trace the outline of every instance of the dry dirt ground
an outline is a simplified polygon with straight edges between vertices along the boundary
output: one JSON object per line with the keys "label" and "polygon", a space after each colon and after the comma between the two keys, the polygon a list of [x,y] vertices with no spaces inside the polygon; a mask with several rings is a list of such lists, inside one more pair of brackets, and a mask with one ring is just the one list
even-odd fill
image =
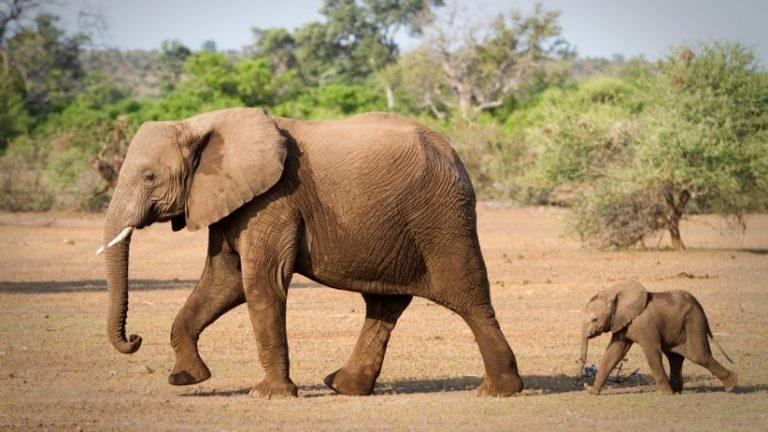
{"label": "dry dirt ground", "polygon": [[[493,208],[485,203],[478,208],[481,242],[489,270],[497,316],[516,354],[527,389],[520,396],[506,399],[476,398],[474,389],[482,378],[481,358],[468,328],[454,313],[423,300],[415,300],[404,314],[392,338],[374,397],[337,397],[322,385],[322,377],[339,367],[350,352],[363,319],[363,304],[359,295],[320,287],[297,276],[289,293],[288,328],[293,380],[301,387],[297,400],[265,400],[248,397],[248,391],[262,376],[245,307],[239,307],[217,321],[202,336],[199,349],[214,375],[209,381],[190,387],[172,387],[165,382],[174,357],[168,341],[171,324],[202,269],[206,233],[173,233],[166,224],[137,232],[132,242],[131,267],[132,284],[128,331],[144,336],[142,349],[129,357],[115,352],[105,338],[106,298],[102,260],[93,253],[101,239],[102,216],[78,214],[0,214],[0,430],[280,430],[455,430],[572,429],[651,430],[768,430],[768,215],[750,216],[746,233],[725,236],[716,217],[695,217],[682,227],[689,250],[682,252],[656,249],[615,252],[588,251],[560,235],[564,210],[536,208]],[[682,395],[667,396],[655,394],[640,348],[633,347],[621,374],[639,369],[641,385],[634,379],[615,385],[601,397],[587,395],[575,375],[575,359],[578,355],[577,310],[597,291],[616,281],[635,278],[652,290],[687,289],[699,298],[710,318],[712,328],[735,362],[742,384],[737,394],[728,394],[704,368],[685,362],[686,390]],[[591,344],[590,363],[597,363],[608,340],[606,335]]]}

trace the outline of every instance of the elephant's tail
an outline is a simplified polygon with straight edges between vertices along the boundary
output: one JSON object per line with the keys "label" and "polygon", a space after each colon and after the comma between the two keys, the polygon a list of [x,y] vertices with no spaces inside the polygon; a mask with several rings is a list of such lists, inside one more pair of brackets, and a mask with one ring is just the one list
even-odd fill
{"label": "elephant's tail", "polygon": [[707,332],[707,333],[712,342],[731,364],[735,364],[732,360],[724,350],[716,339],[708,325]]}

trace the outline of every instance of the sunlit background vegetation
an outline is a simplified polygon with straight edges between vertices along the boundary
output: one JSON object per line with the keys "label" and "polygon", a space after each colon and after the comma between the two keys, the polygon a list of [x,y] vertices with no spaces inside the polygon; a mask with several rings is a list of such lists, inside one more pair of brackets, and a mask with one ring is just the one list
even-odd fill
{"label": "sunlit background vegetation", "polygon": [[[100,210],[106,206],[130,138],[142,121],[185,118],[201,112],[232,106],[258,106],[272,115],[314,120],[339,118],[369,111],[389,111],[413,118],[447,135],[467,166],[479,197],[521,203],[571,206],[568,229],[591,247],[629,247],[662,231],[669,232],[675,249],[685,247],[679,235],[679,219],[696,212],[719,213],[736,228],[743,224],[746,211],[765,211],[768,201],[768,75],[758,63],[752,49],[731,41],[672,47],[661,60],[582,58],[562,35],[558,12],[540,6],[527,15],[514,10],[488,21],[477,21],[438,0],[325,0],[320,21],[306,23],[293,30],[282,28],[254,28],[252,43],[241,50],[218,50],[214,41],[190,48],[175,40],[161,41],[155,51],[95,49],[87,33],[68,34],[40,0],[3,0],[0,9],[0,208],[13,211],[61,209]],[[405,51],[397,44],[395,34],[405,31],[418,42]]]}

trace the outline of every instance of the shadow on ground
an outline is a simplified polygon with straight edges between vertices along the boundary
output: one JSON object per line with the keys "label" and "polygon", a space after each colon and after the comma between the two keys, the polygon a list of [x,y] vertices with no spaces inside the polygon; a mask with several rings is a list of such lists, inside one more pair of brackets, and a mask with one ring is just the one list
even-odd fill
{"label": "shadow on ground", "polygon": [[[745,253],[757,255],[768,255],[768,248],[729,248],[707,247],[690,247],[685,250],[691,252],[712,252],[735,253]],[[671,252],[676,252],[672,249],[668,248],[666,249],[662,249]]]}
{"label": "shadow on ground", "polygon": [[[482,383],[482,378],[475,376],[464,376],[453,378],[423,379],[415,379],[388,381],[378,383],[373,395],[410,394],[456,392],[471,391],[477,388]],[[536,394],[550,394],[577,391],[583,390],[583,381],[575,377],[559,376],[524,376],[526,391]],[[194,390],[180,395],[186,397],[236,396],[247,395],[250,391],[250,387],[237,389],[201,391]],[[322,384],[299,386],[300,397],[316,397],[334,395],[332,391]]]}
{"label": "shadow on ground", "polygon": [[[45,281],[23,282],[0,282],[0,292],[7,293],[38,294],[45,293],[63,293],[104,291],[107,287],[106,280],[79,280],[75,281]],[[129,280],[130,291],[139,291],[167,290],[192,287],[196,284],[197,280],[164,280],[142,279]]]}
{"label": "shadow on ground", "polygon": [[[106,280],[77,280],[75,281],[44,281],[22,282],[0,282],[0,293],[42,294],[53,293],[65,293],[105,291],[107,287]],[[131,291],[144,291],[167,290],[190,288],[196,286],[197,280],[182,280],[178,279],[168,280],[142,279],[133,279],[129,281],[129,286]],[[292,282],[290,288],[305,288],[319,285],[312,283]]]}
{"label": "shadow on ground", "polygon": [[743,249],[739,250],[742,251],[758,255],[768,255],[768,248],[748,248],[747,249]]}
{"label": "shadow on ground", "polygon": [[[475,376],[464,376],[453,378],[396,380],[377,384],[374,395],[413,394],[442,393],[472,391],[481,384],[483,378]],[[523,395],[533,395],[554,394],[584,391],[584,380],[579,378],[566,376],[524,376],[525,388]],[[608,383],[604,389],[604,395],[611,395],[655,392],[652,377],[640,375],[639,385],[634,379],[619,383]],[[251,387],[237,389],[201,391],[195,390],[181,394],[182,397],[227,397],[249,395]],[[330,396],[335,395],[332,391],[323,385],[305,385],[299,387],[300,397],[307,398]],[[712,393],[723,392],[722,386],[693,385],[688,384],[684,389],[684,393]],[[760,384],[738,387],[733,393],[744,394],[762,392],[768,392],[768,385]]]}
{"label": "shadow on ground", "polygon": [[[685,387],[682,393],[711,393],[724,392],[723,387],[721,386],[693,386],[691,387]],[[746,394],[762,392],[768,392],[768,385],[764,384],[755,384],[757,385],[741,386],[737,387],[732,393],[739,394]]]}

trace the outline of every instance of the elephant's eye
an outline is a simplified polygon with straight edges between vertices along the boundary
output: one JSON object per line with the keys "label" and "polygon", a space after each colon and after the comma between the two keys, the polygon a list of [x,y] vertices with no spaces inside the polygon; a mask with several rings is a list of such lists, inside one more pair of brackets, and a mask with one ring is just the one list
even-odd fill
{"label": "elephant's eye", "polygon": [[142,178],[145,185],[150,186],[154,183],[155,175],[151,170],[147,169],[145,169],[142,174]]}
{"label": "elephant's eye", "polygon": [[597,322],[597,318],[593,318],[592,317],[591,322],[595,323],[593,322]]}

